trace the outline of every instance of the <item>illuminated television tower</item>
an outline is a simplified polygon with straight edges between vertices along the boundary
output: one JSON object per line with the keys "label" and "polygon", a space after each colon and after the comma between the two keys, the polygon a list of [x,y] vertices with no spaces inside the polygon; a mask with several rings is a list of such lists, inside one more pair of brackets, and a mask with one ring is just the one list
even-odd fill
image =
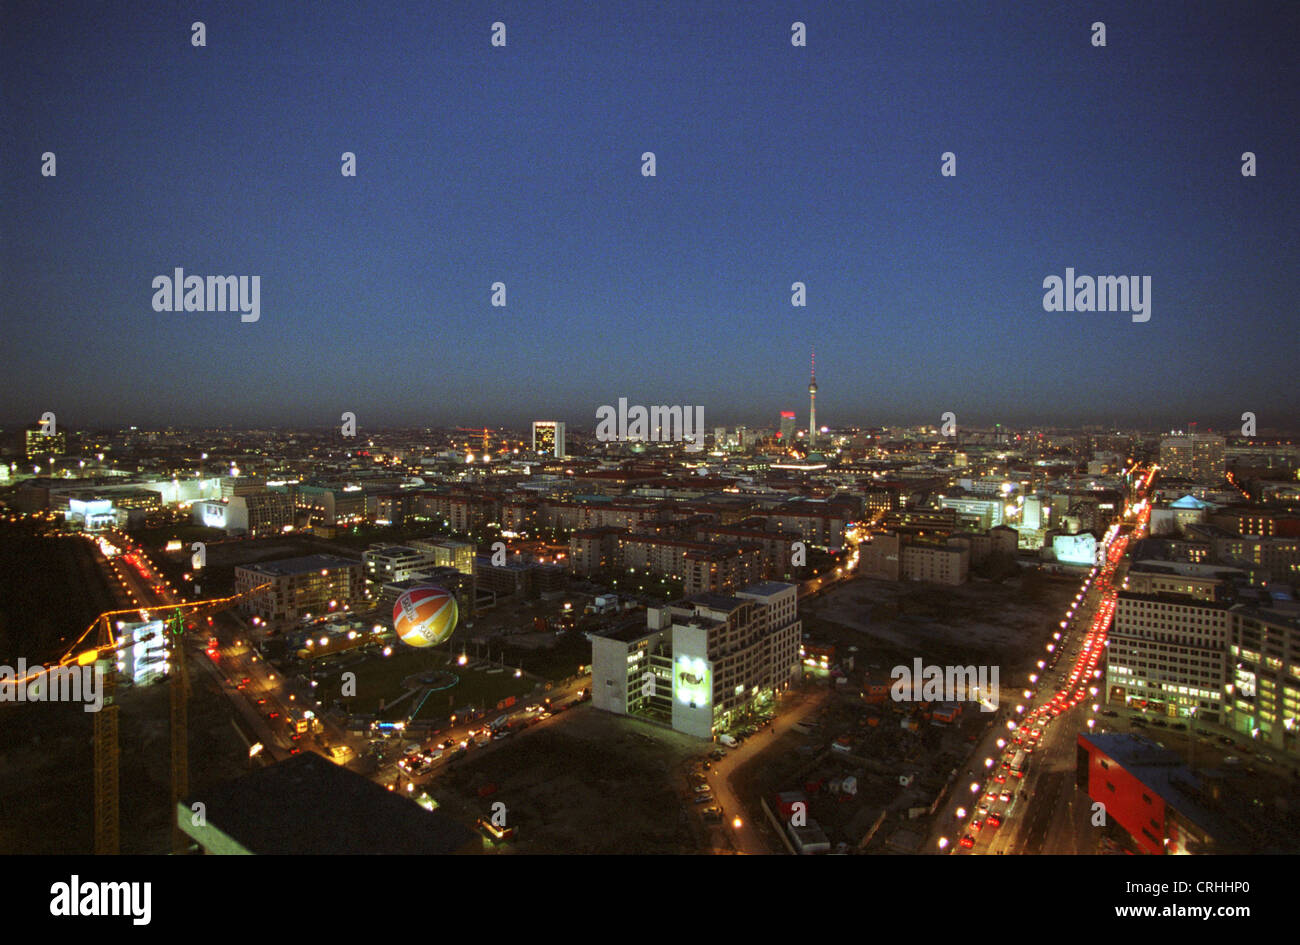
{"label": "illuminated television tower", "polygon": [[811,372],[809,387],[808,388],[810,396],[810,421],[808,437],[808,445],[810,452],[815,445],[816,429],[816,418],[815,405],[817,386],[815,379],[815,347],[812,351]]}

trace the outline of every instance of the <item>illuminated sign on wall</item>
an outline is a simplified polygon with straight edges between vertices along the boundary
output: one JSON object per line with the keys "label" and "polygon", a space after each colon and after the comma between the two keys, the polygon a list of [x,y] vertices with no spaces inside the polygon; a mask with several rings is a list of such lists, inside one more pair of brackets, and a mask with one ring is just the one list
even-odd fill
{"label": "illuminated sign on wall", "polygon": [[167,673],[170,669],[169,662],[168,635],[163,621],[155,620],[144,623],[128,624],[120,630],[120,636],[130,642],[120,650],[119,670],[137,685],[145,684]]}
{"label": "illuminated sign on wall", "polygon": [[1256,694],[1256,674],[1238,665],[1235,671],[1235,684],[1239,695],[1248,698],[1253,698]]}
{"label": "illuminated sign on wall", "polygon": [[227,508],[224,503],[210,502],[201,506],[201,512],[203,524],[208,527],[225,529],[227,520]]}
{"label": "illuminated sign on wall", "polygon": [[66,515],[68,519],[80,520],[86,528],[93,529],[113,526],[116,522],[116,514],[110,499],[96,499],[90,500],[70,499]]}
{"label": "illuminated sign on wall", "polygon": [[683,704],[694,706],[708,705],[711,701],[711,671],[709,665],[705,660],[682,655],[677,658],[674,670],[674,698]]}
{"label": "illuminated sign on wall", "polygon": [[1090,533],[1085,532],[1075,535],[1058,535],[1053,537],[1053,550],[1059,562],[1091,566],[1096,563],[1096,538]]}

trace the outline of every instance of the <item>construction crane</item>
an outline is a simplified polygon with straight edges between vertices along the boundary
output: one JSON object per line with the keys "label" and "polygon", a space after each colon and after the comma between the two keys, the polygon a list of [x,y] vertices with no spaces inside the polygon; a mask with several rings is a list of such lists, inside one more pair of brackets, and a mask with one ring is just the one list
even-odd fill
{"label": "construction crane", "polygon": [[[170,683],[171,796],[174,852],[183,852],[188,846],[188,839],[179,826],[179,802],[189,793],[188,770],[188,700],[190,693],[184,634],[187,620],[207,616],[226,609],[269,588],[268,582],[232,596],[166,605],[115,610],[101,613],[65,652],[55,665],[30,674],[25,682],[57,668],[96,666],[102,680],[102,705],[94,720],[94,852],[98,855],[116,855],[120,848],[119,805],[119,757],[120,753],[118,707],[115,701],[117,654],[120,644],[114,632],[116,618],[129,615],[149,621],[151,612],[165,614],[164,631],[173,633],[176,652]],[[77,650],[92,633],[96,634],[94,644],[86,649]]]}
{"label": "construction crane", "polygon": [[456,427],[455,430],[459,432],[465,432],[478,434],[482,434],[482,452],[487,453],[489,448],[489,434],[493,432],[488,428],[472,428]]}

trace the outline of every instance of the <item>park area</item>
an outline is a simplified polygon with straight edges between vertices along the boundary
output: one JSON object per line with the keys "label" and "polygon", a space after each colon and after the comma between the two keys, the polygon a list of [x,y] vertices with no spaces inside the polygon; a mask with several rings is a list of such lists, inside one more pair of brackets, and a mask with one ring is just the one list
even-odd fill
{"label": "park area", "polygon": [[[471,707],[476,711],[490,710],[511,697],[522,700],[545,684],[513,667],[466,657],[462,665],[460,653],[449,652],[445,647],[429,650],[413,649],[399,644],[392,647],[389,657],[372,648],[364,652],[352,651],[330,659],[327,665],[316,664],[309,670],[320,691],[332,693],[355,692],[337,701],[350,714],[371,715],[385,721],[437,720],[446,718],[455,710]],[[355,688],[345,688],[344,673],[353,673]]]}

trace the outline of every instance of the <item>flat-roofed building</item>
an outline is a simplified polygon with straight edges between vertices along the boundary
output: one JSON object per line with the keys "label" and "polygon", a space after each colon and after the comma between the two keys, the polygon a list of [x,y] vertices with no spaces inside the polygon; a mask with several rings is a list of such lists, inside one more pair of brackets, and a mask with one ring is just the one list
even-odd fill
{"label": "flat-roofed building", "polygon": [[294,489],[298,510],[308,515],[313,525],[351,525],[365,522],[367,513],[367,495],[363,487],[355,484],[341,485],[330,484],[326,485],[300,484]]}
{"label": "flat-roofed building", "polygon": [[1161,474],[1170,477],[1205,482],[1217,482],[1225,479],[1225,440],[1222,436],[1211,434],[1192,434],[1167,437],[1160,441],[1160,460]]}
{"label": "flat-roofed building", "polygon": [[865,576],[894,580],[920,581],[951,585],[963,584],[968,580],[971,556],[970,544],[960,539],[930,541],[892,532],[881,532],[859,545],[859,572]]}
{"label": "flat-roofed building", "polygon": [[366,577],[373,586],[406,580],[414,574],[438,566],[432,552],[419,550],[405,545],[379,543],[371,545],[362,555]]}
{"label": "flat-roofed building", "polygon": [[[394,792],[309,750],[229,781],[205,787],[201,794],[179,801],[177,824],[207,855],[434,855],[483,853],[484,841],[474,830],[441,811],[427,809],[402,792]],[[203,825],[195,826],[191,804],[201,800],[204,810]]]}
{"label": "flat-roofed building", "polygon": [[801,623],[797,614],[797,585],[765,581],[732,595],[703,593],[666,606],[650,608],[643,621],[634,617],[606,632],[592,636],[593,704],[604,710],[644,718],[702,738],[710,738],[755,705],[764,702],[798,678]]}
{"label": "flat-roofed building", "polygon": [[1300,611],[1295,602],[1282,597],[1271,606],[1240,604],[1232,607],[1227,662],[1228,689],[1225,693],[1226,725],[1292,756],[1300,755]]}
{"label": "flat-roofed building", "polygon": [[225,500],[205,500],[192,502],[191,513],[195,522],[209,527],[222,529],[229,535],[246,535],[250,537],[262,537],[283,533],[293,529],[296,517],[296,508],[293,496],[285,491],[263,491],[235,495]]}
{"label": "flat-roofed building", "polygon": [[270,629],[275,630],[293,626],[309,615],[314,617],[344,611],[368,599],[362,561],[327,554],[320,554],[235,567],[235,593],[244,593],[266,583],[271,587],[244,600],[238,607],[244,614],[257,617]]}
{"label": "flat-roofed building", "polygon": [[562,459],[566,456],[565,433],[565,422],[552,421],[532,421],[532,447],[534,453],[551,456]]}
{"label": "flat-roofed building", "polygon": [[1174,593],[1140,593],[1130,590],[1119,592],[1106,653],[1106,702],[1142,708],[1169,716],[1201,718],[1212,723],[1222,722],[1225,658],[1230,622],[1227,604]]}
{"label": "flat-roofed building", "polygon": [[706,550],[689,550],[684,557],[685,574],[683,591],[688,595],[709,591],[720,592],[729,592],[763,578],[765,560],[761,546],[740,544],[736,545],[716,545]]}
{"label": "flat-roofed building", "polygon": [[1245,852],[1244,835],[1212,792],[1206,789],[1200,778],[1183,764],[1179,755],[1135,733],[1089,733],[1077,735],[1076,784],[1092,800],[1104,805],[1107,818],[1126,830],[1143,853],[1158,855],[1203,854]]}
{"label": "flat-roofed building", "polygon": [[473,543],[449,538],[434,537],[412,540],[406,543],[413,550],[430,555],[432,564],[438,567],[452,567],[471,577],[475,574],[476,547]]}
{"label": "flat-roofed building", "polygon": [[1003,523],[1005,499],[1000,497],[992,498],[958,497],[945,497],[940,500],[940,509],[953,509],[958,513],[959,521],[965,520],[973,524],[977,531],[985,532]]}
{"label": "flat-roofed building", "polygon": [[585,576],[607,568],[621,568],[622,562],[620,547],[620,539],[628,534],[625,529],[614,527],[582,529],[574,531],[569,541],[569,566],[573,573]]}

